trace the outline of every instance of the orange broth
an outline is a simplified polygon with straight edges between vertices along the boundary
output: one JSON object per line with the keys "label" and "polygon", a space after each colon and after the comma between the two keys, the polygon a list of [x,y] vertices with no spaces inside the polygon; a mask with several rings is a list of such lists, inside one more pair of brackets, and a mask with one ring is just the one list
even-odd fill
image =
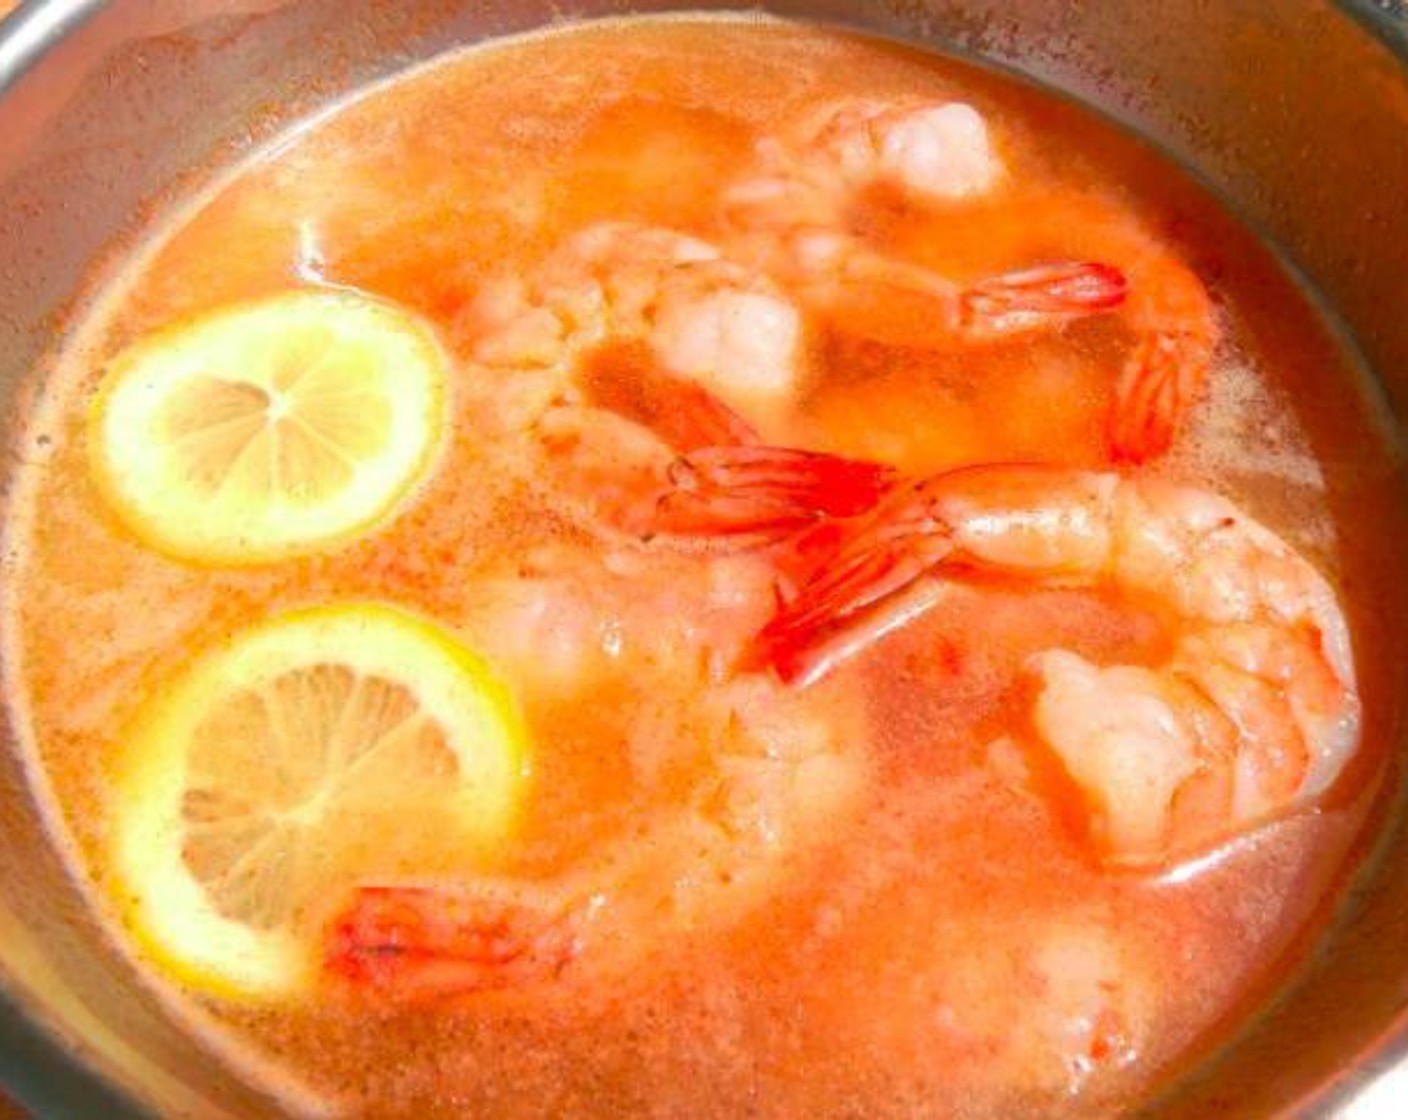
{"label": "orange broth", "polygon": [[[1346,595],[1366,710],[1361,761],[1321,806],[1263,828],[1196,867],[1157,877],[1101,870],[1068,828],[1060,807],[1031,796],[1013,776],[1020,665],[1034,650],[1064,645],[1096,657],[1146,647],[1143,619],[1095,594],[974,585],[842,670],[816,694],[819,708],[862,694],[871,773],[862,810],[807,841],[786,881],[738,919],[649,947],[629,975],[403,1009],[337,1002],[250,1010],[180,990],[149,968],[143,975],[204,1038],[295,1105],[382,1116],[736,1116],[1089,1115],[1128,1106],[1222,1036],[1291,968],[1344,880],[1396,717],[1386,689],[1402,598],[1393,567],[1406,539],[1389,487],[1390,463],[1353,365],[1312,304],[1273,257],[1181,171],[1141,143],[1053,95],[958,61],[821,28],[769,22],[686,19],[592,26],[466,51],[384,85],[280,141],[146,236],[70,337],[33,428],[36,451],[10,530],[24,557],[7,622],[19,659],[37,780],[47,789],[78,876],[102,884],[107,775],[122,746],[112,732],[201,645],[294,604],[371,598],[406,604],[457,628],[473,574],[576,534],[480,454],[466,413],[438,470],[404,514],[372,537],[314,559],[243,570],[196,570],[143,548],[102,505],[88,474],[82,420],[107,354],[163,322],[229,301],[317,282],[359,288],[421,311],[465,357],[464,309],[489,275],[528,270],[569,233],[596,219],[632,219],[715,237],[720,193],[771,127],[832,96],[915,96],[969,101],[989,118],[1015,182],[1001,205],[925,210],[875,191],[857,204],[856,230],[881,249],[964,280],[1041,259],[1086,257],[1081,228],[1042,220],[1041,209],[1056,193],[1084,192],[1126,210],[1181,254],[1211,289],[1225,333],[1209,388],[1173,454],[1147,469],[1226,493],[1310,557]],[[1125,334],[1099,319],[1006,345],[933,350],[857,339],[841,316],[807,321],[814,378],[787,434],[801,445],[882,459],[915,473],[990,461],[1104,462],[1104,422]],[[516,867],[547,876],[624,830],[661,795],[632,774],[621,747],[649,682],[623,677],[572,703],[529,705],[537,771]],[[1092,1072],[1024,1058],[1012,991],[1039,1004],[1049,996],[1031,962],[1042,930],[1097,929],[1145,993],[1137,1054]]]}

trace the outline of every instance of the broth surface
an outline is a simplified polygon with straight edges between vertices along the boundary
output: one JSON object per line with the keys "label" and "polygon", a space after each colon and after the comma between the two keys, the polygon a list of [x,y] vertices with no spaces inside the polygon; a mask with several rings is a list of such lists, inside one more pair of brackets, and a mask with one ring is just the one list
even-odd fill
{"label": "broth surface", "polygon": [[[1294,965],[1340,884],[1392,730],[1387,623],[1400,607],[1389,462],[1348,360],[1312,304],[1257,241],[1164,158],[1064,100],[961,62],[821,28],[769,22],[687,19],[592,26],[465,52],[383,86],[270,148],[166,225],[152,228],[73,333],[33,426],[34,455],[7,529],[22,558],[5,622],[18,659],[36,779],[50,794],[75,867],[106,911],[108,782],[134,709],[206,644],[285,608],[363,598],[405,604],[492,651],[519,622],[498,612],[502,587],[566,563],[590,590],[569,589],[559,611],[592,595],[688,613],[693,558],[671,554],[642,589],[640,568],[602,566],[597,545],[477,434],[471,393],[456,396],[455,435],[413,504],[380,532],[324,556],[247,569],[196,569],[148,550],[108,512],[90,478],[83,423],[107,357],[160,324],[228,302],[312,284],[360,289],[422,312],[462,364],[476,341],[468,308],[493,277],[528,273],[567,237],[595,221],[639,221],[717,240],[721,195],[776,126],[836,97],[962,99],[987,117],[1013,178],[1001,204],[924,209],[877,190],[856,203],[855,231],[871,246],[964,281],[1046,259],[1085,259],[1100,249],[1052,200],[1079,195],[1122,210],[1176,249],[1211,290],[1224,335],[1208,388],[1171,454],[1141,470],[1223,492],[1298,548],[1340,589],[1353,634],[1365,714],[1359,760],[1320,806],[1258,829],[1200,862],[1153,876],[1099,867],[1049,802],[1033,796],[1011,742],[1015,684],[1028,655],[1058,645],[1094,656],[1148,647],[1147,619],[1100,594],[967,583],[946,590],[940,607],[777,710],[787,726],[839,726],[860,790],[842,814],[792,820],[780,869],[756,900],[634,945],[629,967],[563,974],[559,982],[411,1008],[332,1000],[305,1006],[246,1009],[181,989],[144,966],[179,1016],[299,1106],[381,1116],[1087,1116],[1128,1107],[1230,1029]],[[935,349],[858,337],[844,317],[807,314],[805,393],[769,436],[779,442],[882,460],[919,476],[966,464],[1029,461],[1098,468],[1123,335],[1100,320],[998,346]],[[521,685],[536,757],[522,837],[494,871],[540,882],[630,846],[635,831],[680,811],[696,787],[694,756],[654,760],[642,738],[693,734],[672,676],[641,657],[577,695]],[[1070,1040],[1091,1028],[1064,988],[1094,971],[1118,986],[1129,1020],[1117,1053],[1095,1055]],[[630,380],[637,354],[606,351],[601,377]],[[442,851],[425,857],[445,876],[477,871]]]}

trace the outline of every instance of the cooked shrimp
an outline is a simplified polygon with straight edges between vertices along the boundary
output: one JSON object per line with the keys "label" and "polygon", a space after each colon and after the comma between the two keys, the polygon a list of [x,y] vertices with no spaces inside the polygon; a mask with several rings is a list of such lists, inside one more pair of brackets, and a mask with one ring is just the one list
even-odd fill
{"label": "cooked shrimp", "polygon": [[[942,960],[918,964],[938,971],[940,1020],[947,1041],[961,1052],[977,1050],[991,1056],[990,1074],[1020,1093],[1053,1091],[1094,1103],[1117,1076],[1143,1056],[1154,1036],[1157,981],[1138,947],[1092,914],[1076,913],[1018,925],[981,923],[964,928]],[[918,1029],[917,1024],[897,1024],[891,1029]]]}
{"label": "cooked shrimp", "polygon": [[[981,233],[981,257],[1009,266],[1072,254],[1117,268],[1125,284],[1125,298],[1108,319],[1121,325],[1130,338],[1115,380],[1115,396],[1106,422],[1110,453],[1115,462],[1144,462],[1168,451],[1206,382],[1220,336],[1214,305],[1201,279],[1165,240],[1129,211],[1127,204],[1078,190],[1033,191],[1014,192],[1012,203],[986,205],[972,217]],[[944,259],[943,245],[934,245],[931,252],[922,241],[899,246],[899,251]],[[1039,327],[1039,317],[1028,322]]]}
{"label": "cooked shrimp", "polygon": [[883,288],[887,298],[916,294],[938,315],[927,320],[936,335],[971,342],[1044,328],[1117,307],[1125,297],[1125,280],[1116,268],[1087,262],[1047,262],[963,287],[931,271],[881,256],[851,232],[852,211],[865,188],[885,182],[924,202],[952,203],[990,192],[1006,173],[989,140],[986,123],[974,108],[960,103],[846,103],[804,123],[794,140],[765,139],[757,147],[757,166],[724,195],[726,219],[739,235],[735,252],[793,283],[813,303],[854,302],[857,289]]}
{"label": "cooked shrimp", "polygon": [[980,1049],[992,1056],[994,1065],[1010,1086],[1024,1090],[1059,1091],[1068,1095],[1100,1091],[1098,1086],[1135,1062],[1148,1046],[1154,1025],[1155,979],[1135,949],[1102,923],[1084,914],[1048,919],[1031,926],[967,929],[962,939],[940,963],[943,967],[940,1021],[953,1042],[962,1049]]}
{"label": "cooked shrimp", "polygon": [[[982,232],[980,254],[1005,266],[1073,254],[1117,268],[1124,283],[1125,298],[1108,318],[1122,326],[1129,337],[1128,348],[1115,377],[1115,390],[1106,425],[1109,454],[1115,462],[1141,463],[1167,452],[1185,423],[1206,382],[1221,335],[1212,299],[1200,278],[1175,251],[1120,203],[1087,193],[1064,190],[1023,193],[1009,205],[987,204],[973,218]],[[942,244],[929,251],[922,240],[900,246],[900,251],[943,258]],[[1024,321],[1032,327],[1041,326],[1039,315]],[[987,314],[1000,315],[999,305],[988,305]]]}
{"label": "cooked shrimp", "polygon": [[1042,224],[1048,232],[1061,227],[1077,230],[1081,250],[1117,263],[1127,280],[1129,293],[1119,316],[1134,341],[1119,373],[1107,428],[1111,454],[1116,462],[1141,463],[1168,451],[1203,389],[1220,337],[1213,303],[1203,282],[1172,250],[1121,209],[1096,197],[1076,196],[1044,209]]}
{"label": "cooked shrimp", "polygon": [[611,343],[645,342],[664,371],[705,391],[725,407],[709,410],[704,393],[695,395],[693,420],[703,423],[701,443],[751,442],[752,425],[765,422],[795,404],[805,369],[801,354],[802,328],[800,313],[768,280],[727,259],[709,243],[666,229],[627,223],[598,223],[569,238],[531,277],[507,277],[485,288],[470,309],[469,329],[477,338],[474,362],[496,376],[496,388],[518,393],[534,387],[538,411],[557,401],[582,401],[581,362],[587,352]]}
{"label": "cooked shrimp", "polygon": [[501,568],[487,570],[466,581],[454,610],[474,642],[528,698],[576,696],[633,663],[647,665],[652,673],[678,672],[682,687],[722,682],[774,607],[774,569],[768,556],[750,551],[703,556],[600,546],[583,542],[540,546]]}
{"label": "cooked shrimp", "polygon": [[[362,992],[402,1002],[452,999],[491,990],[524,988],[557,978],[570,968],[620,975],[673,939],[711,929],[726,928],[757,908],[784,882],[786,869],[817,849],[827,830],[855,809],[865,780],[864,762],[854,746],[855,729],[810,712],[792,696],[757,694],[767,685],[755,678],[723,690],[704,707],[691,734],[707,733],[714,766],[683,803],[639,821],[631,836],[593,854],[591,863],[548,883],[500,878],[461,883],[368,884],[360,887],[330,925],[324,953],[327,969]],[[657,735],[678,733],[676,728],[645,727],[651,751],[662,749]]]}
{"label": "cooked shrimp", "polygon": [[623,974],[676,937],[731,924],[764,903],[783,880],[786,867],[816,851],[829,826],[855,809],[866,778],[862,704],[846,690],[823,697],[794,692],[759,674],[729,679],[727,670],[773,607],[772,579],[768,562],[756,554],[693,557],[567,546],[539,551],[511,572],[488,574],[466,589],[460,622],[529,707],[580,702],[580,696],[629,679],[629,708],[614,716],[625,732],[621,748],[630,783],[647,794],[623,799],[624,823],[563,864],[517,876],[502,871],[463,882],[368,883],[359,888],[329,926],[325,951],[329,973],[374,996],[413,1002],[534,986],[580,972]]}
{"label": "cooked shrimp", "polygon": [[[754,422],[773,424],[796,406],[802,374],[800,314],[770,283],[731,262],[706,243],[666,229],[604,222],[572,237],[531,278],[509,278],[488,287],[473,307],[469,328],[477,337],[474,411],[483,431],[507,437],[529,456],[524,474],[556,482],[553,492],[574,497],[589,522],[635,535],[729,536],[786,533],[823,514],[846,515],[874,503],[889,473],[839,464],[829,484],[819,488],[810,480],[828,457],[756,448],[737,460],[753,468],[746,476],[734,469],[723,484],[707,471],[671,478],[670,468],[681,449],[758,445]],[[652,361],[633,363],[624,375],[593,368],[589,356],[603,347],[645,342]]]}
{"label": "cooked shrimp", "polygon": [[[885,913],[885,921],[864,923],[858,917],[825,950],[820,966],[829,970],[804,997],[821,1043],[860,1062],[879,1063],[895,1078],[896,1099],[923,1104],[935,1099],[936,1078],[947,1092],[977,1092],[987,1103],[982,1115],[1029,1115],[1034,1092],[1045,1102],[1058,1095],[1081,1101],[1084,1115],[1105,1115],[1099,1103],[1120,1091],[1121,1074],[1136,1067],[1160,1043],[1159,976],[1141,930],[1120,922],[1117,910],[1100,904],[1013,905],[1014,899],[984,898],[977,910],[956,896],[940,922],[923,904],[924,892],[899,883],[867,905],[866,912]],[[846,962],[833,977],[828,968],[833,960]]]}
{"label": "cooked shrimp", "polygon": [[[1141,462],[1166,452],[1205,379],[1218,337],[1210,301],[1199,279],[1117,209],[1089,198],[1033,201],[1014,193],[1010,226],[1036,244],[1040,229],[1076,235],[1088,257],[1064,261],[1040,253],[1013,270],[963,284],[923,266],[880,254],[853,232],[853,211],[864,188],[885,182],[917,202],[937,207],[983,200],[985,222],[1002,213],[990,198],[1008,177],[981,116],[968,105],[921,103],[894,105],[847,103],[808,123],[794,143],[770,139],[758,145],[758,166],[725,197],[726,216],[740,234],[735,252],[795,286],[809,303],[846,308],[851,328],[882,336],[894,317],[906,324],[906,342],[914,342],[911,322],[923,323],[929,345],[972,345],[1034,331],[1052,331],[1082,317],[1122,310],[1136,341],[1119,377],[1109,423],[1110,452],[1116,461]],[[879,303],[878,318],[856,308]],[[916,299],[928,312],[920,316],[910,306]]]}
{"label": "cooked shrimp", "polygon": [[759,653],[787,679],[806,683],[860,647],[854,634],[880,634],[893,610],[913,612],[912,587],[925,576],[969,569],[1045,585],[1104,587],[1164,622],[1168,652],[1156,665],[1099,665],[1069,650],[1048,650],[1032,658],[1034,735],[1078,790],[1093,843],[1112,863],[1155,865],[1203,848],[1313,801],[1330,787],[1358,746],[1360,709],[1347,624],[1334,591],[1314,567],[1281,539],[1218,495],[1157,480],[1038,467],[994,465],[953,472],[910,485],[837,535],[795,599],[781,609],[759,637]]}

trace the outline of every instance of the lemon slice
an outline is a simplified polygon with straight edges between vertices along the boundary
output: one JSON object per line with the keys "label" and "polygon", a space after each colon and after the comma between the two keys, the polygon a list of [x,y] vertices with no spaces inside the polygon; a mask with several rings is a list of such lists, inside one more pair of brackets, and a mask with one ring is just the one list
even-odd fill
{"label": "lemon slice", "polygon": [[382,521],[428,469],[446,426],[447,358],[428,324],[390,305],[349,293],[299,292],[222,308],[162,329],[134,344],[112,361],[90,416],[90,450],[96,479],[108,501],[142,542],[178,558],[202,564],[257,564],[318,551],[366,532]]}
{"label": "lemon slice", "polygon": [[113,884],[128,926],[161,967],[190,986],[233,999],[263,999],[294,996],[312,980],[326,907],[366,875],[427,873],[426,860],[458,861],[502,843],[510,832],[528,772],[525,739],[514,703],[487,665],[434,624],[385,605],[354,604],[303,610],[279,616],[212,649],[146,703],[130,730],[114,785],[110,831]]}

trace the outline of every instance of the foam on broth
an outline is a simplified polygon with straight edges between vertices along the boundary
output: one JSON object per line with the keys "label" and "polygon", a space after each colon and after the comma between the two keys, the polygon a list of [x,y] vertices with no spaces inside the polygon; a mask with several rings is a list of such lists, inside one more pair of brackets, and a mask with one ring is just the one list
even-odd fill
{"label": "foam on broth", "polygon": [[[833,31],[770,21],[641,20],[567,31],[459,54],[383,87],[276,146],[146,237],[72,334],[33,426],[36,451],[6,530],[20,558],[5,618],[35,770],[79,877],[102,882],[106,776],[120,745],[113,737],[143,693],[179,669],[196,646],[290,605],[372,596],[402,603],[473,632],[473,574],[511,569],[536,549],[582,542],[476,448],[467,414],[444,464],[412,508],[380,534],[328,556],[256,570],[196,572],[143,549],[102,507],[87,474],[81,424],[104,357],[157,324],[221,303],[308,283],[349,285],[421,310],[463,356],[462,311],[488,275],[530,268],[568,233],[596,219],[639,219],[710,237],[720,191],[774,124],[827,97],[920,95],[971,101],[995,124],[1034,201],[1054,186],[1102,191],[1175,242],[1212,289],[1227,332],[1222,361],[1188,436],[1158,470],[1228,493],[1313,558],[1346,591],[1366,706],[1364,764],[1323,809],[1260,830],[1189,874],[1155,879],[1095,869],[1049,806],[1027,795],[1003,725],[1018,664],[1033,649],[1062,644],[1090,654],[1139,646],[1141,621],[1092,595],[963,587],[817,695],[821,711],[862,693],[874,770],[864,811],[809,844],[768,902],[724,928],[654,946],[629,976],[418,1011],[325,1007],[248,1011],[181,992],[145,971],[196,1029],[306,1107],[348,1108],[383,1115],[1085,1115],[1137,1100],[1288,967],[1283,957],[1338,885],[1394,715],[1385,697],[1394,647],[1380,622],[1399,600],[1392,559],[1403,538],[1388,484],[1390,467],[1344,357],[1308,302],[1262,247],[1181,173],[1135,141],[1063,101],[972,66]],[[1115,339],[1097,322],[1056,340],[939,356],[859,342],[842,328],[814,329],[809,345],[820,374],[795,423],[799,443],[885,459],[918,473],[974,462],[1036,458],[1082,466],[1101,462]],[[543,705],[531,710],[541,789],[516,867],[546,876],[650,809],[651,793],[620,761],[632,719],[655,719],[644,683],[627,679],[579,705]],[[1047,1061],[1052,1044],[1029,1008],[1060,1005],[1050,976],[1078,970],[1094,943],[1141,994],[1139,1054],[1094,1075]],[[895,252],[960,276],[997,268],[990,228],[873,198],[864,234]]]}

